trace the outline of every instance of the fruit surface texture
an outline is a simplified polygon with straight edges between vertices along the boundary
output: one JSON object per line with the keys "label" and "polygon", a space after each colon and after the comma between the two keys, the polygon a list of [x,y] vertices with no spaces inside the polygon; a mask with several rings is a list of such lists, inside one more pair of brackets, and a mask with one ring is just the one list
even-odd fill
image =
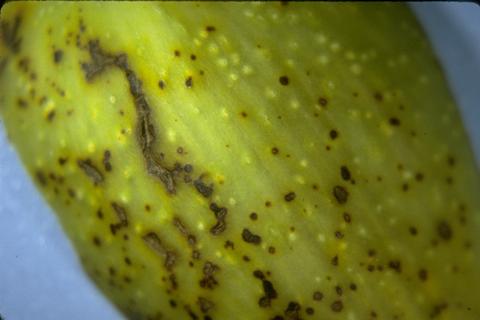
{"label": "fruit surface texture", "polygon": [[0,113],[9,138],[42,194],[55,212],[76,249],[84,269],[105,295],[130,319],[447,319],[480,319],[480,178],[456,105],[426,37],[407,6],[393,3],[334,3],[88,2],[11,2],[2,8],[0,30]]}

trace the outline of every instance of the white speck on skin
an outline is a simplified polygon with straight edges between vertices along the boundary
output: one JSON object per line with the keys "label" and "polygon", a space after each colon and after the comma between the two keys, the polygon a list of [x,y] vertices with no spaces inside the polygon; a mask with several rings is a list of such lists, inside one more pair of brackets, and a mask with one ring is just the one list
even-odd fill
{"label": "white speck on skin", "polygon": [[235,199],[231,197],[228,201],[231,206],[235,206],[236,204],[236,199]]}
{"label": "white speck on skin", "polygon": [[290,102],[290,104],[291,108],[295,110],[297,110],[298,109],[300,105],[298,100],[294,99]]}
{"label": "white speck on skin", "polygon": [[317,240],[320,242],[324,243],[325,241],[325,235],[321,233],[320,232],[317,236]]}
{"label": "white speck on skin", "polygon": [[229,114],[226,108],[222,108],[221,111],[221,115],[225,118],[229,118]]}
{"label": "white speck on skin", "polygon": [[362,69],[360,65],[355,63],[350,66],[350,69],[353,74],[358,75],[362,72]]}
{"label": "white speck on skin", "polygon": [[228,60],[224,58],[219,58],[217,61],[217,65],[221,67],[227,67],[228,65]]}
{"label": "white speck on skin", "polygon": [[201,222],[200,221],[197,225],[197,229],[201,231],[203,231],[205,229],[205,225]]}
{"label": "white speck on skin", "polygon": [[248,65],[244,65],[242,68],[242,73],[246,75],[248,75],[252,73],[253,71],[252,67]]}
{"label": "white speck on skin", "polygon": [[323,54],[319,56],[318,55],[317,60],[320,64],[325,65],[329,62],[329,57],[327,55]]}
{"label": "white speck on skin", "polygon": [[277,97],[277,96],[276,92],[272,89],[270,88],[266,88],[265,90],[265,94],[267,98],[271,98],[272,99]]}
{"label": "white speck on skin", "polygon": [[319,44],[325,44],[327,42],[327,38],[322,34],[318,34],[315,38],[315,41]]}
{"label": "white speck on skin", "polygon": [[340,49],[340,44],[337,42],[335,42],[330,45],[330,50],[333,52],[338,52]]}
{"label": "white speck on skin", "polygon": [[90,141],[87,146],[87,149],[89,153],[93,154],[95,152],[96,148],[95,143],[91,141]]}
{"label": "white speck on skin", "polygon": [[303,185],[305,184],[305,180],[303,176],[299,175],[296,175],[295,177],[295,181],[300,184]]}
{"label": "white speck on skin", "polygon": [[294,232],[291,232],[288,237],[289,237],[289,241],[295,241],[297,236],[296,235]]}
{"label": "white speck on skin", "polygon": [[170,142],[175,142],[176,140],[176,132],[174,130],[170,129],[168,129],[167,132],[167,137]]}
{"label": "white speck on skin", "polygon": [[116,100],[115,96],[111,95],[109,98],[109,100],[113,105],[116,101]]}
{"label": "white speck on skin", "polygon": [[304,159],[300,161],[300,165],[303,167],[307,167],[308,165],[308,161]]}

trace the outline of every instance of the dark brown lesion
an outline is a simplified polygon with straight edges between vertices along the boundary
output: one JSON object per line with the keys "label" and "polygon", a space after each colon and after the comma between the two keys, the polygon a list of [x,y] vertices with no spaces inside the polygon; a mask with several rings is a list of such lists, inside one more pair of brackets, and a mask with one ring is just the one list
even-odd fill
{"label": "dark brown lesion", "polygon": [[20,51],[21,41],[22,40],[18,33],[22,18],[17,14],[14,19],[12,23],[6,22],[8,21],[3,21],[0,26],[0,30],[1,38],[7,48],[9,48],[11,52],[15,54]]}
{"label": "dark brown lesion", "polygon": [[154,232],[149,232],[142,237],[142,238],[147,245],[160,256],[165,260],[164,265],[166,269],[170,271],[176,263],[177,257],[176,253],[165,246],[160,239],[158,235]]}
{"label": "dark brown lesion", "polygon": [[198,306],[199,306],[202,313],[206,313],[213,309],[215,305],[212,301],[206,298],[202,297],[198,297],[197,302]]}
{"label": "dark brown lesion", "polygon": [[245,228],[244,228],[242,232],[242,238],[245,242],[253,244],[258,245],[261,243],[262,239],[259,235],[253,234],[249,229]]}
{"label": "dark brown lesion", "polygon": [[98,185],[104,181],[104,179],[103,175],[90,159],[84,159],[86,160],[79,159],[78,161],[77,159],[77,164],[92,181],[94,185]]}
{"label": "dark brown lesion", "polygon": [[128,221],[126,209],[115,202],[112,202],[111,205],[115,212],[117,216],[118,220],[118,222],[114,224],[111,224],[110,227],[112,233],[114,236],[119,229],[128,227]]}
{"label": "dark brown lesion", "polygon": [[213,289],[218,285],[218,281],[216,279],[214,275],[216,273],[220,270],[219,266],[209,261],[206,261],[203,268],[203,273],[204,277],[200,280],[199,285],[200,283],[200,287],[207,289]]}
{"label": "dark brown lesion", "polygon": [[199,260],[201,257],[200,251],[197,248],[197,240],[194,234],[191,233],[186,226],[179,217],[175,217],[173,220],[173,224],[176,228],[186,239],[189,246],[191,247],[192,251],[192,259],[197,260]]}
{"label": "dark brown lesion", "polygon": [[210,233],[214,235],[218,235],[222,233],[225,229],[226,228],[226,224],[225,219],[228,212],[227,208],[223,207],[219,207],[216,203],[212,202],[210,205],[210,210],[214,212],[215,217],[217,221],[215,225],[210,229]]}
{"label": "dark brown lesion", "polygon": [[175,187],[174,172],[162,164],[161,158],[153,149],[156,138],[155,130],[151,116],[151,109],[144,95],[141,82],[128,64],[126,54],[113,55],[105,52],[101,49],[98,40],[91,40],[88,44],[88,49],[92,62],[80,64],[83,70],[87,81],[91,82],[108,67],[117,67],[123,72],[129,84],[129,88],[135,104],[137,116],[137,124],[136,135],[137,141],[141,148],[145,163],[149,174],[158,178],[163,183],[170,194],[174,194],[176,191]]}

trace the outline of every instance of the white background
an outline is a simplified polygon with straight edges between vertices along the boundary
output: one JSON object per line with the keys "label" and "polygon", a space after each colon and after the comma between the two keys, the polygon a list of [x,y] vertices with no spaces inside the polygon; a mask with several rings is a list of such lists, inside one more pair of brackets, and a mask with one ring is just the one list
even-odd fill
{"label": "white background", "polygon": [[[5,320],[41,319],[45,320],[68,319],[72,320],[95,319],[115,320],[122,318],[99,293],[82,272],[76,257],[67,239],[64,235],[53,214],[36,191],[22,168],[16,155],[6,139],[0,119],[0,313]],[[480,164],[480,7],[472,3],[424,3],[418,2],[411,5],[429,34],[446,72],[459,104],[477,156],[477,164]]]}

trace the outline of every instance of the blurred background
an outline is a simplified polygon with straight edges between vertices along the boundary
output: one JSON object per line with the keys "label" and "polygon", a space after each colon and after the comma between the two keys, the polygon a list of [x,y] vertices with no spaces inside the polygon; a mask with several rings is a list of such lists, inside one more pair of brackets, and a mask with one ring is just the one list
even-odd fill
{"label": "blurred background", "polygon": [[[58,224],[54,215],[37,192],[24,171],[15,152],[8,143],[0,119],[0,319],[9,320],[37,319],[48,320],[67,319],[71,320],[90,319],[117,320],[122,318],[89,281],[83,273],[71,246]],[[473,3],[433,2],[417,2],[409,4],[421,21],[440,59],[461,110],[464,121],[477,157],[477,167],[480,167],[480,6]]]}

